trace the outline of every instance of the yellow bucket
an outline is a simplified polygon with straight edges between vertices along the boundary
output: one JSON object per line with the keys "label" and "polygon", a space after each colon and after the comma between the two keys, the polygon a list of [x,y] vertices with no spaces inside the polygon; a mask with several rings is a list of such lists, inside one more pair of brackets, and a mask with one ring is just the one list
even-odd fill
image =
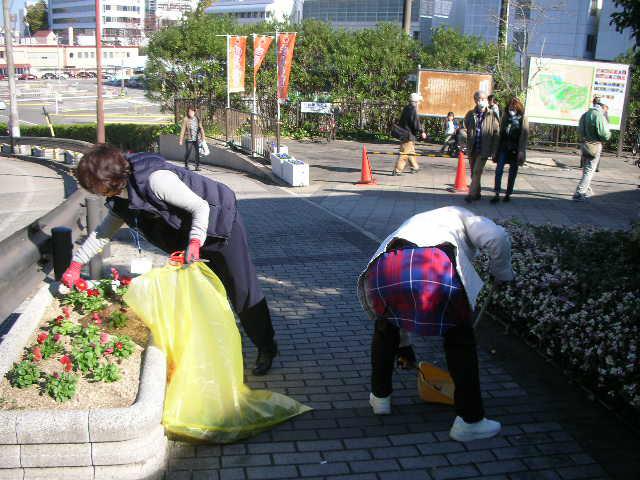
{"label": "yellow bucket", "polygon": [[454,404],[453,400],[455,387],[450,374],[446,371],[426,362],[420,362],[418,366],[418,391],[420,398],[426,402],[433,403],[438,403],[450,405]]}

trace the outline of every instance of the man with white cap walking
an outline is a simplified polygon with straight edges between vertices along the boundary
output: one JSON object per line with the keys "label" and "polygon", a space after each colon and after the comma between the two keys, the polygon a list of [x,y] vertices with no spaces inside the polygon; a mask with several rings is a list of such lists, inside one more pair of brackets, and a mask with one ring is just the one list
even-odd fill
{"label": "man with white cap walking", "polygon": [[412,174],[420,170],[415,155],[415,141],[418,136],[422,139],[427,138],[417,113],[417,108],[418,102],[423,98],[417,93],[412,93],[410,97],[410,101],[403,109],[398,125],[402,129],[406,130],[408,135],[402,142],[400,146],[400,154],[392,173],[394,176],[399,174],[403,171],[408,159]]}

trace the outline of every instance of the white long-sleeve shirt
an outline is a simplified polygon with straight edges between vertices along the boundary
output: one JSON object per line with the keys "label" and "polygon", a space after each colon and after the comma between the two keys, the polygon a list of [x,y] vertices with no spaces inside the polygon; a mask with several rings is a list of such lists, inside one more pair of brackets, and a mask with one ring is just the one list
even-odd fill
{"label": "white long-sleeve shirt", "polygon": [[[209,203],[193,192],[174,172],[167,170],[158,170],[149,175],[149,185],[153,194],[168,204],[186,211],[192,215],[192,221],[190,233],[190,238],[200,240],[201,244],[204,244],[207,234],[209,219]],[[72,258],[75,262],[86,263],[106,246],[113,236],[124,223],[122,219],[110,211],[96,230],[90,233],[88,237]]]}
{"label": "white long-sleeve shirt", "polygon": [[469,210],[458,207],[444,207],[415,215],[406,221],[385,239],[370,260],[367,266],[358,279],[358,295],[365,310],[371,315],[372,311],[368,308],[364,287],[368,265],[386,251],[388,245],[395,239],[407,240],[419,247],[431,247],[447,243],[456,247],[456,269],[464,286],[471,309],[475,308],[476,300],[484,283],[475,270],[472,261],[481,249],[486,251],[489,257],[489,271],[496,279],[502,281],[509,281],[515,278],[511,263],[511,243],[507,232],[488,218],[477,216]]}

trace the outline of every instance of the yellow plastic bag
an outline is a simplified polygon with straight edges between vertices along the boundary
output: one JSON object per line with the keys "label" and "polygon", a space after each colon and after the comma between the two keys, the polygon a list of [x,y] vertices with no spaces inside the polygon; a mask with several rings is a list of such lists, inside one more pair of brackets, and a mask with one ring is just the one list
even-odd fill
{"label": "yellow plastic bag", "polygon": [[133,280],[123,299],[151,330],[155,344],[167,354],[167,387],[164,406],[163,423],[167,431],[181,437],[217,443],[228,443],[254,435],[288,419],[311,409],[284,395],[262,390],[251,390],[243,384],[243,362],[240,335],[222,283],[212,271],[200,261],[185,268],[170,265],[153,270]]}

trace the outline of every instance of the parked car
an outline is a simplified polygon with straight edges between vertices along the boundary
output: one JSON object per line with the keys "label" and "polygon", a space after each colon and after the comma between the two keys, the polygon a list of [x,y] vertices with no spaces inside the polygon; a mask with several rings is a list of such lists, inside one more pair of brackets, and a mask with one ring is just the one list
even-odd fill
{"label": "parked car", "polygon": [[92,72],[82,71],[76,75],[76,79],[77,78],[83,79],[96,78],[96,73]]}
{"label": "parked car", "polygon": [[36,80],[37,78],[37,76],[33,74],[27,73],[23,73],[18,76],[18,80]]}

